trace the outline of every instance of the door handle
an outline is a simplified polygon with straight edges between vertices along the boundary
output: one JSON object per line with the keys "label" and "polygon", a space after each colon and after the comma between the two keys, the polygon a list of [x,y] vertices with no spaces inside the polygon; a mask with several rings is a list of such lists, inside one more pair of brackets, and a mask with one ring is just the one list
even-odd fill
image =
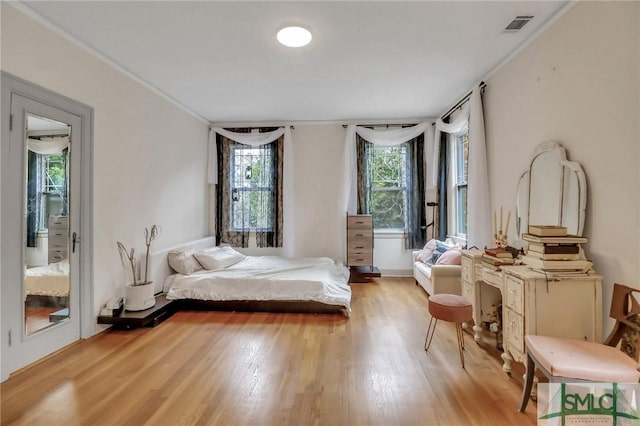
{"label": "door handle", "polygon": [[72,253],[75,253],[76,247],[76,243],[79,242],[77,237],[77,233],[75,232],[73,232],[72,235]]}

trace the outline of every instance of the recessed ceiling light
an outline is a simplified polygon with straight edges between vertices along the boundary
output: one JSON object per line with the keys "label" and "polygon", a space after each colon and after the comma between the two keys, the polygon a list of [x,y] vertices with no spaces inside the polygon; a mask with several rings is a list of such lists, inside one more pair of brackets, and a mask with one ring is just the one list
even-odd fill
{"label": "recessed ceiling light", "polygon": [[311,33],[306,29],[301,27],[295,26],[290,26],[282,29],[278,31],[277,36],[278,41],[282,44],[289,47],[301,47],[307,45],[311,41],[312,37]]}

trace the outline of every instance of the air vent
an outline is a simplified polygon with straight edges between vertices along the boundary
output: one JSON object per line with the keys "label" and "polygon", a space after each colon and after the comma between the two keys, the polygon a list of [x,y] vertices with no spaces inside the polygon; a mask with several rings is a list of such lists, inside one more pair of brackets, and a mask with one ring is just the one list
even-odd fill
{"label": "air vent", "polygon": [[514,32],[518,31],[524,27],[524,25],[534,18],[534,16],[530,15],[519,15],[514,18],[505,28],[506,33],[507,32]]}

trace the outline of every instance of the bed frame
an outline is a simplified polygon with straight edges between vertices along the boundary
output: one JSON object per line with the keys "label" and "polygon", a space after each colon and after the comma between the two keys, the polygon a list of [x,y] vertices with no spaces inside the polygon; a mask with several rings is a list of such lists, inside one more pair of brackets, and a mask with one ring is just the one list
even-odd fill
{"label": "bed frame", "polygon": [[27,306],[34,307],[67,307],[69,302],[68,301],[68,296],[56,296],[34,295],[26,295],[25,300]]}
{"label": "bed frame", "polygon": [[211,301],[182,299],[177,301],[179,310],[209,310],[224,311],[247,312],[295,313],[332,314],[338,313],[347,315],[346,309],[342,306],[325,304],[320,302],[312,301],[271,301],[267,300],[261,301],[246,300],[224,301]]}
{"label": "bed frame", "polygon": [[[213,310],[247,312],[301,313],[328,314],[342,314],[348,317],[348,313],[343,306],[326,304],[313,301],[276,301],[270,300],[260,301],[246,300],[224,301],[209,301],[184,299],[174,301],[178,310]],[[170,251],[184,249],[202,249],[215,246],[215,237],[207,237],[175,246],[150,254],[149,262],[150,274],[155,285],[155,294],[164,292],[163,285],[166,278],[174,272],[168,263],[167,255]]]}

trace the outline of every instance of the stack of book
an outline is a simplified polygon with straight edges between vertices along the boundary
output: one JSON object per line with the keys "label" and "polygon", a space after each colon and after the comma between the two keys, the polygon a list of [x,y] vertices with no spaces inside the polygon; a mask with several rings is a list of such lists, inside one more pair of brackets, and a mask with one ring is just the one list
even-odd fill
{"label": "stack of book", "polygon": [[[481,262],[482,266],[486,267],[493,270],[500,270],[501,266],[508,265],[513,265],[515,262],[514,255],[514,251],[500,247],[495,248],[485,248],[484,252],[481,257]],[[517,257],[517,250],[516,255]]]}
{"label": "stack of book", "polygon": [[580,236],[568,235],[566,228],[558,226],[543,226],[529,225],[529,232],[522,237],[528,244],[526,255],[522,257],[522,262],[534,270],[554,275],[575,275],[588,273],[593,263],[585,259],[580,244],[587,243],[589,239]]}

